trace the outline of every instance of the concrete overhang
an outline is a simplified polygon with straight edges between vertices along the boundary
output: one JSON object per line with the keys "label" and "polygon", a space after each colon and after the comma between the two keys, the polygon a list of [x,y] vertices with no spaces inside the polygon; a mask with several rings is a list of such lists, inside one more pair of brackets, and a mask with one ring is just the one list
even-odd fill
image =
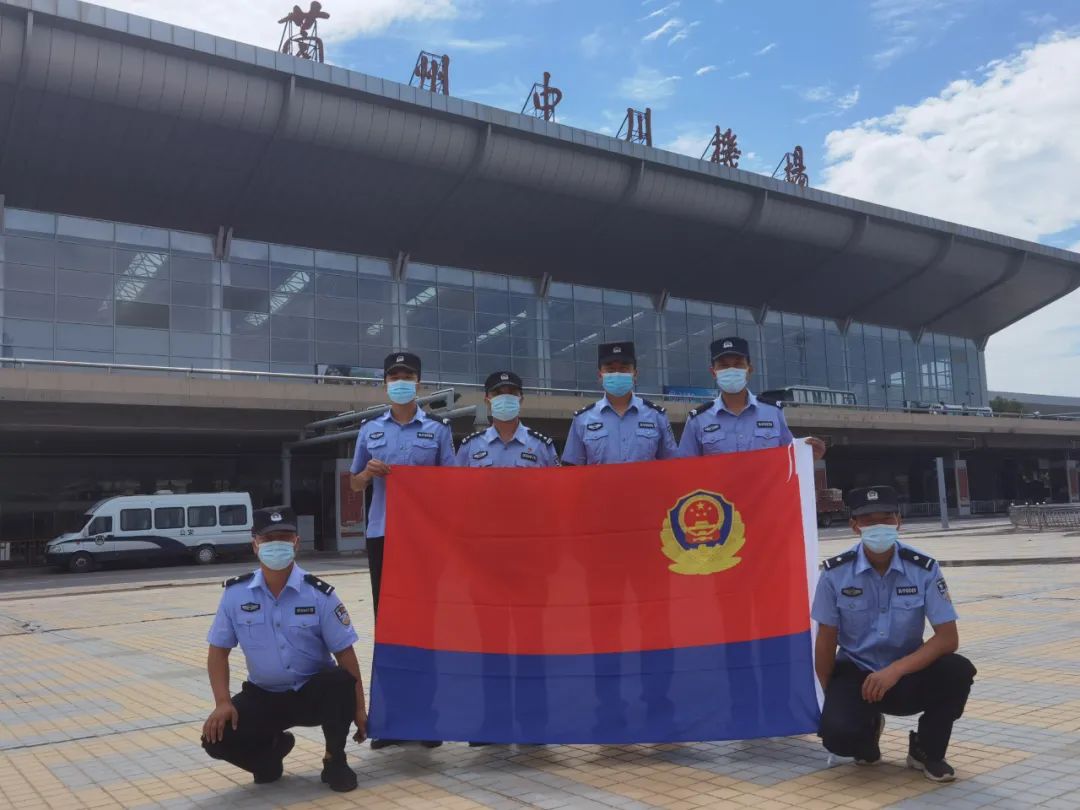
{"label": "concrete overhang", "polygon": [[239,237],[419,261],[654,293],[666,288],[672,295],[891,326],[918,333],[926,329],[980,340],[1080,286],[1080,255],[863,202],[454,98],[72,0],[10,0],[0,3],[0,189],[12,206],[212,233],[228,227]]}

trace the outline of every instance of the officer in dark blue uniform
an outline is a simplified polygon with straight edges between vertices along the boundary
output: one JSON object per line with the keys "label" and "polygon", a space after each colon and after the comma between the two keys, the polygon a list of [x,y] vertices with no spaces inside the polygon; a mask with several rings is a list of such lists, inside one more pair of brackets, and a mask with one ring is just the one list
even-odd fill
{"label": "officer in dark blue uniform", "polygon": [[[296,742],[287,729],[297,726],[322,726],[327,746],[321,779],[337,792],[356,789],[358,779],[346,762],[345,746],[350,725],[355,719],[358,742],[366,732],[366,706],[358,662],[352,646],[358,639],[345,607],[330,585],[300,568],[294,561],[299,541],[294,510],[282,505],[253,512],[253,546],[261,564],[258,571],[224,581],[225,590],[209,633],[208,673],[216,707],[203,726],[202,744],[212,758],[224,760],[253,774],[255,783],[273,783],[283,775],[283,761]],[[229,654],[239,644],[244,654],[249,674],[239,693],[230,697]]]}
{"label": "officer in dark blue uniform", "polygon": [[598,348],[598,374],[605,396],[575,413],[562,456],[563,465],[572,465],[621,463],[673,458],[678,454],[670,423],[664,408],[638,396],[633,392],[637,377],[635,345],[632,341],[601,344]]}
{"label": "officer in dark blue uniform", "polygon": [[[749,390],[748,381],[753,371],[748,341],[734,336],[714,340],[711,345],[711,369],[721,393],[716,399],[702,404],[690,412],[679,443],[679,454],[684,457],[700,456],[772,448],[790,444],[794,440],[782,410],[776,403],[761,400]],[[825,445],[819,438],[807,437],[817,460],[825,455]]]}
{"label": "officer in dark blue uniform", "polygon": [[[953,724],[962,714],[977,670],[967,659],[955,653],[959,644],[956,615],[942,571],[932,558],[898,541],[900,521],[898,498],[891,486],[877,486],[850,491],[851,525],[861,541],[851,550],[826,560],[813,602],[812,618],[819,623],[814,664],[825,694],[820,730],[824,746],[836,755],[853,757],[860,764],[873,764],[880,760],[879,740],[884,727],[884,714],[911,715],[922,712],[917,731],[910,732],[907,764],[935,782],[953,781],[956,774],[945,758]],[[922,640],[927,620],[935,631],[929,640]]]}
{"label": "officer in dark blue uniform", "polygon": [[463,467],[515,467],[522,468],[558,466],[559,462],[552,439],[537,431],[526,427],[519,419],[523,397],[522,379],[513,371],[495,371],[485,380],[485,397],[492,419],[492,425],[485,430],[474,433],[461,440],[456,459],[457,465]]}

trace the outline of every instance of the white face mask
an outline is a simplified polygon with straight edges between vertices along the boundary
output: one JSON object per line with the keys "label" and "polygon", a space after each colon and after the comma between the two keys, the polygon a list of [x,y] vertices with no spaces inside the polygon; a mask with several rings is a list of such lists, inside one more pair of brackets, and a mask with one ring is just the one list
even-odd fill
{"label": "white face mask", "polygon": [[739,368],[734,367],[716,370],[715,374],[716,380],[719,387],[723,392],[733,394],[738,393],[746,387],[748,375],[748,370],[744,368]]}

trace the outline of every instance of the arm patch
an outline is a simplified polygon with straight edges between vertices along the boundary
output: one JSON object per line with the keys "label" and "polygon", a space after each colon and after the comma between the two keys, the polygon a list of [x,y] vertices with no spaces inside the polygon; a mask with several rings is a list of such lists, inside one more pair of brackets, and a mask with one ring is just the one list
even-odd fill
{"label": "arm patch", "polygon": [[823,563],[824,570],[831,570],[837,567],[854,561],[857,556],[857,550],[853,549],[836,556],[826,558]]}
{"label": "arm patch", "polygon": [[251,572],[246,574],[232,577],[227,579],[222,582],[222,587],[227,588],[233,585],[250,580],[254,575],[255,572]]}
{"label": "arm patch", "polygon": [[924,554],[913,549],[901,546],[899,552],[901,559],[911,562],[920,567],[928,571],[932,569],[936,563],[934,559]]}
{"label": "arm patch", "polygon": [[330,595],[335,591],[334,587],[314,575],[309,573],[304,576],[304,581],[326,595]]}

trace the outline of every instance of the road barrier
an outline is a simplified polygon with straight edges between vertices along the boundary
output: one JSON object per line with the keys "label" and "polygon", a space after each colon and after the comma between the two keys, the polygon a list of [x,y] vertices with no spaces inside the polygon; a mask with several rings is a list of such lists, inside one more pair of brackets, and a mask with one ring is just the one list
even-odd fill
{"label": "road barrier", "polygon": [[1067,529],[1080,529],[1080,504],[1044,504],[1042,505],[1014,505],[1009,508],[1009,518],[1015,528],[1037,531]]}

